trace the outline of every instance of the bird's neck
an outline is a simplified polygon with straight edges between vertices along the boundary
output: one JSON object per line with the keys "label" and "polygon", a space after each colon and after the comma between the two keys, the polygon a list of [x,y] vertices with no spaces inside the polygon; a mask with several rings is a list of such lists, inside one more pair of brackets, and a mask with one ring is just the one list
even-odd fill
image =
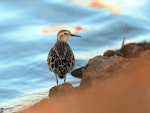
{"label": "bird's neck", "polygon": [[59,39],[58,37],[57,42],[63,42],[67,43],[68,41],[68,39],[64,38]]}
{"label": "bird's neck", "polygon": [[65,40],[57,40],[57,42],[62,42],[67,43],[69,41]]}

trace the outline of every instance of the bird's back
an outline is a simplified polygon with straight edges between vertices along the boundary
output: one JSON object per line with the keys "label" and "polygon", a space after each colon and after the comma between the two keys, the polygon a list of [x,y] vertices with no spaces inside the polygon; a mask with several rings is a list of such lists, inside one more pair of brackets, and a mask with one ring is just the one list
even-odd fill
{"label": "bird's back", "polygon": [[50,70],[56,74],[61,78],[64,78],[65,75],[73,69],[75,62],[74,56],[72,51],[69,45],[65,42],[57,42],[54,46],[50,51],[48,57],[47,62]]}

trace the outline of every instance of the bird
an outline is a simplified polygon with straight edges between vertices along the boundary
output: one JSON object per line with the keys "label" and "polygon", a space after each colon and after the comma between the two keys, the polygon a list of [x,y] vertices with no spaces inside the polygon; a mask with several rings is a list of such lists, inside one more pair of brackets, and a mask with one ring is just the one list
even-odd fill
{"label": "bird", "polygon": [[48,66],[49,70],[53,72],[54,73],[56,78],[56,83],[58,87],[58,77],[62,79],[64,78],[64,84],[66,81],[66,77],[67,73],[68,73],[74,68],[75,62],[75,58],[71,48],[69,44],[68,43],[68,39],[72,37],[81,37],[81,36],[73,34],[69,31],[69,30],[64,29],[60,30],[57,34],[57,40],[53,47],[50,50],[48,54],[47,61]]}

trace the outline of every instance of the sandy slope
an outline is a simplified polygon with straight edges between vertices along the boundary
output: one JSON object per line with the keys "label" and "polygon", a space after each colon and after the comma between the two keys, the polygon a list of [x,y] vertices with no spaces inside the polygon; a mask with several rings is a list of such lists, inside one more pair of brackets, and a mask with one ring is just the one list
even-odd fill
{"label": "sandy slope", "polygon": [[131,59],[129,65],[125,64],[124,65],[122,70],[115,76],[102,81],[96,80],[92,85],[92,86],[86,89],[78,91],[75,93],[68,95],[59,96],[55,97],[52,97],[48,99],[45,99],[33,106],[21,112],[22,113],[150,113],[150,51],[145,51],[147,52],[143,52],[141,56],[137,58]]}

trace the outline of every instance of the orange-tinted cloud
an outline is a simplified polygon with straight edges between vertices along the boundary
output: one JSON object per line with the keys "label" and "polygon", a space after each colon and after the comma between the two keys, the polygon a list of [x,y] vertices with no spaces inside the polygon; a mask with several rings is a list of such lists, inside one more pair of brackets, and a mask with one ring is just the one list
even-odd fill
{"label": "orange-tinted cloud", "polygon": [[113,14],[120,14],[121,12],[122,11],[114,7],[101,3],[100,0],[92,0],[89,4],[90,7],[100,8],[101,9],[108,10],[113,12]]}
{"label": "orange-tinted cloud", "polygon": [[60,30],[63,29],[67,29],[71,31],[72,32],[77,33],[82,31],[89,30],[89,28],[87,28],[80,26],[74,26],[60,25],[61,26],[57,25],[51,25],[53,26],[49,26],[43,29],[42,32],[45,34],[51,34],[56,33]]}
{"label": "orange-tinted cloud", "polygon": [[63,0],[66,2],[70,2],[75,3],[81,5],[87,6],[95,8],[97,8],[110,11],[111,12],[114,14],[120,14],[121,12],[121,10],[120,9],[115,7],[116,6],[112,6],[102,3],[102,0],[87,0],[89,1],[83,0]]}

